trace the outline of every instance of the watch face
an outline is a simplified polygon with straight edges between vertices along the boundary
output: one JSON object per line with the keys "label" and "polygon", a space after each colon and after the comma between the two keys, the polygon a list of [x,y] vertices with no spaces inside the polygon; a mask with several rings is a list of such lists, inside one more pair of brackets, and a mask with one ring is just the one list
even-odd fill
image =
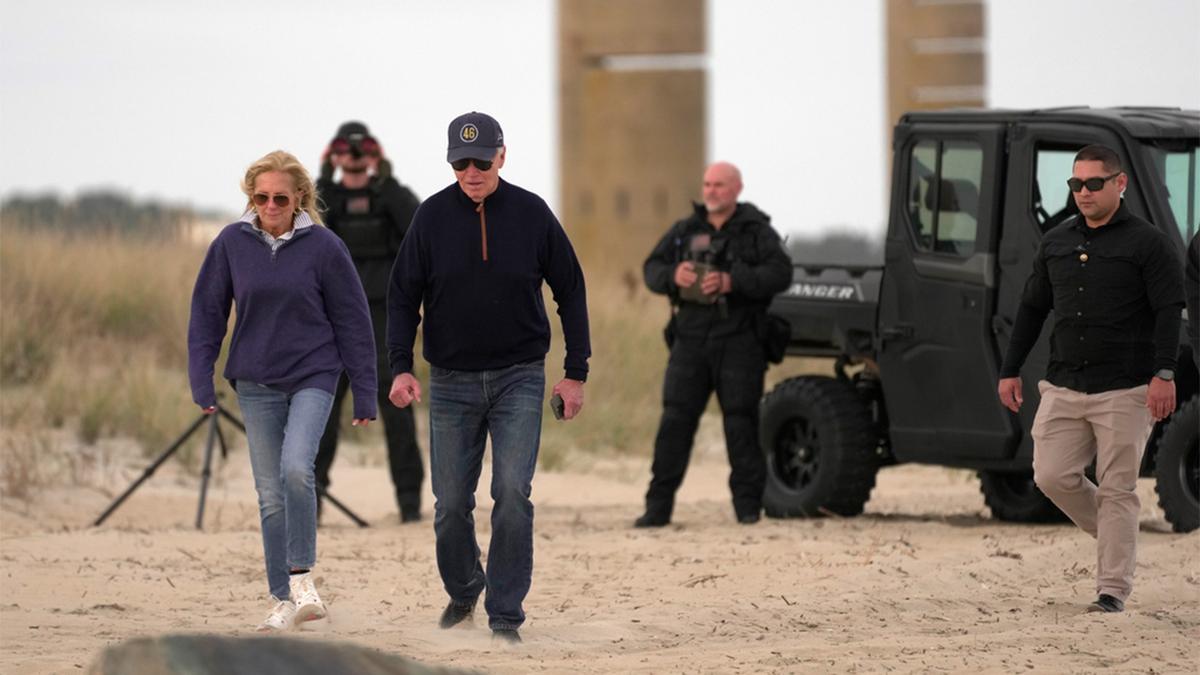
{"label": "watch face", "polygon": [[1175,374],[1173,370],[1167,369],[1161,369],[1154,375],[1162,380],[1169,381],[1173,380]]}

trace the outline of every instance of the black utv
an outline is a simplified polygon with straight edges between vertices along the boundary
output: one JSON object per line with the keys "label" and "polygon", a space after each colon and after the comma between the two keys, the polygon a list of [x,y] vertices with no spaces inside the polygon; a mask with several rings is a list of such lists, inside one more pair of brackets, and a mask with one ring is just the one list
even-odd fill
{"label": "black utv", "polygon": [[[1047,110],[956,110],[905,114],[894,130],[891,198],[883,264],[872,267],[797,262],[792,286],[774,300],[771,311],[791,321],[790,355],[836,358],[836,377],[804,376],[783,381],[762,399],[760,438],[770,466],[763,506],[770,517],[861,514],[881,466],[913,462],[976,470],[993,517],[1008,521],[1045,522],[1064,518],[1032,481],[1032,441],[1029,432],[1040,399],[1036,385],[1048,362],[1048,325],[1022,370],[1025,402],[1018,415],[1001,406],[997,393],[998,373],[1023,288],[1043,233],[1077,214],[1067,183],[1077,150],[1099,142],[1118,150],[1130,179],[1124,199],[1131,210],[1166,231],[1179,248],[1181,265],[1185,244],[1196,231],[1200,196],[1200,112],[1174,109],[1128,108],[1104,109],[1068,108]],[[1197,438],[1200,434],[1197,369],[1184,339],[1176,373],[1178,411],[1156,426],[1145,451],[1141,475],[1156,477],[1160,505],[1176,532],[1200,527]]]}

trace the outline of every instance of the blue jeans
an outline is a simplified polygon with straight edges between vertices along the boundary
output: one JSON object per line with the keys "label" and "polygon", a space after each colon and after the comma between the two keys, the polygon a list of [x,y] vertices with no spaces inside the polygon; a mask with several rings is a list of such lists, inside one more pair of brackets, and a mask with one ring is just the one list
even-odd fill
{"label": "blue jeans", "polygon": [[320,389],[310,388],[288,395],[249,381],[238,380],[236,389],[248,440],[249,452],[258,497],[267,576],[271,595],[280,600],[289,598],[289,572],[291,568],[310,569],[316,562],[316,505],[314,463],[318,447],[333,402],[333,394]]}
{"label": "blue jeans", "polygon": [[[430,365],[430,468],[432,489],[436,500],[434,524],[438,567],[447,593],[455,604],[473,604],[486,587],[485,607],[491,629],[517,629],[525,619],[522,603],[531,585],[533,549],[533,506],[529,496],[539,450],[545,381],[543,360],[487,371],[454,371]],[[482,567],[472,514],[488,434],[492,442],[492,530],[486,574]]]}

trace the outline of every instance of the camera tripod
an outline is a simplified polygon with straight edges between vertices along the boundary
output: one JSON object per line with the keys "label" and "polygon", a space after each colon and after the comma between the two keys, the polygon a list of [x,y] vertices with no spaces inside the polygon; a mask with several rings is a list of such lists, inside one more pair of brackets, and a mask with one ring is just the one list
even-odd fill
{"label": "camera tripod", "polygon": [[[129,486],[94,522],[92,526],[99,526],[144,482],[149,479],[164,462],[187,441],[189,437],[207,422],[209,427],[201,478],[199,500],[195,524],[196,529],[202,529],[208,482],[211,475],[211,466],[214,446],[214,442],[219,442],[223,460],[227,455],[227,445],[218,421],[222,416],[245,434],[245,425],[217,401],[215,412],[208,414],[202,414],[183,434],[160,454],[134,483]],[[322,485],[316,484],[317,499],[325,498],[360,527],[369,527],[368,523],[331,495],[327,491]]]}

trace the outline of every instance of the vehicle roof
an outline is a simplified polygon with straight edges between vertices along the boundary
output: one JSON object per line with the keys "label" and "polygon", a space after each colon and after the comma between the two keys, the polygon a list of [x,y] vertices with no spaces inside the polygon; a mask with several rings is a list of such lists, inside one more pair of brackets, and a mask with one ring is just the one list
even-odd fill
{"label": "vehicle roof", "polygon": [[984,122],[1005,123],[1058,122],[1092,124],[1122,129],[1136,138],[1200,138],[1200,111],[1175,108],[1131,107],[1097,108],[1082,106],[1040,109],[998,109],[958,108],[935,111],[912,111],[903,115],[899,123],[953,123]]}

